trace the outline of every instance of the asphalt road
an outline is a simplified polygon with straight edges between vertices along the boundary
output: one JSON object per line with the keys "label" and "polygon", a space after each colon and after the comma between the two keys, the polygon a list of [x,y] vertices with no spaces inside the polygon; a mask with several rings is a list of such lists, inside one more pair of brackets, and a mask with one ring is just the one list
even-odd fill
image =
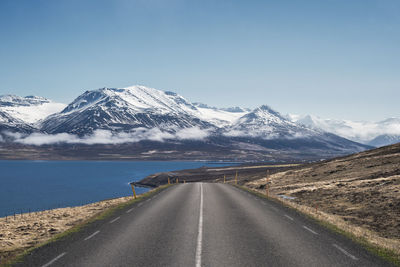
{"label": "asphalt road", "polygon": [[230,185],[207,183],[189,183],[173,186],[116,213],[112,217],[93,223],[81,231],[61,240],[44,246],[34,251],[16,266],[179,266],[391,266],[345,238],[319,226],[301,215],[276,203],[254,195]]}

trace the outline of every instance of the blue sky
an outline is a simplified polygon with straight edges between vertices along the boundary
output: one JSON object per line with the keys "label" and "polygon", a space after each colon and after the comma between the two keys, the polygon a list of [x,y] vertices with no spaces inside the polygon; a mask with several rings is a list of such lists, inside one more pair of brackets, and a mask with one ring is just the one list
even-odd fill
{"label": "blue sky", "polygon": [[160,89],[175,91],[193,102],[203,102],[220,107],[233,106],[255,107],[265,103],[283,113],[313,114],[329,118],[363,120],[377,120],[389,117],[400,117],[400,0],[387,0],[243,1],[125,0],[107,1],[66,0],[28,1],[0,0],[0,94],[35,95],[44,96],[60,102],[69,102],[86,90],[104,87],[123,87],[140,84]]}

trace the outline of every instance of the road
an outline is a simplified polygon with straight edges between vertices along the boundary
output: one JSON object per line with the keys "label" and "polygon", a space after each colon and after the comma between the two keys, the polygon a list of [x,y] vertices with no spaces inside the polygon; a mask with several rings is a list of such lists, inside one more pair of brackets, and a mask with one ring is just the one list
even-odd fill
{"label": "road", "polygon": [[188,183],[173,186],[159,192],[152,196],[115,213],[112,217],[92,223],[79,232],[35,250],[16,266],[168,266],[322,266],[390,266],[351,241],[316,224],[299,214],[274,202],[254,195],[231,185],[210,183]]}

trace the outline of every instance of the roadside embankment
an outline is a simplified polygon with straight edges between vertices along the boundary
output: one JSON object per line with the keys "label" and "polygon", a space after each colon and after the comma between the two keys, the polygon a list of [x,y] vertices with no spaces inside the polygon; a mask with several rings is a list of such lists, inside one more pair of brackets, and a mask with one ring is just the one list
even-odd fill
{"label": "roadside embankment", "polygon": [[376,247],[378,254],[387,255],[392,254],[391,259],[395,258],[400,264],[400,144],[389,146],[323,162],[301,166],[291,170],[275,173],[262,178],[244,183],[245,186],[262,194],[269,192],[270,196],[277,198],[292,207],[319,220],[330,224],[354,236],[363,242],[363,240]]}
{"label": "roadside embankment", "polygon": [[36,212],[20,214],[15,216],[11,216],[0,218],[0,264],[14,257],[29,248],[35,247],[37,245],[45,242],[71,229],[76,226],[83,224],[111,209],[133,201],[133,197],[121,197],[102,201],[81,206],[61,208]]}

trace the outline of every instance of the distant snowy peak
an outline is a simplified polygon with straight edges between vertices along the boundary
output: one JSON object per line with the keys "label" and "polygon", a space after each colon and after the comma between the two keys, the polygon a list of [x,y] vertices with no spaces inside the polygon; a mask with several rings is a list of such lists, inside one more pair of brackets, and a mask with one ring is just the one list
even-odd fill
{"label": "distant snowy peak", "polygon": [[232,124],[240,118],[245,115],[250,111],[238,107],[232,108],[223,108],[211,107],[205,104],[199,103],[193,103],[197,110],[197,111],[194,115],[201,119],[209,122],[219,128],[227,126]]}
{"label": "distant snowy peak", "polygon": [[35,96],[31,96],[21,97],[13,95],[5,95],[0,97],[0,111],[6,114],[10,117],[21,122],[32,125],[52,114],[60,111],[67,105],[60,103],[56,103],[48,99],[41,97]]}
{"label": "distant snowy peak", "polygon": [[287,117],[297,124],[306,126],[307,127],[315,129],[320,129],[327,132],[333,133],[353,141],[375,146],[381,146],[396,143],[397,136],[400,136],[400,118],[390,118],[376,122],[358,121],[344,120],[324,119],[317,116],[309,115],[297,115],[289,114]]}
{"label": "distant snowy peak", "polygon": [[311,130],[296,124],[292,122],[270,107],[266,105],[257,108],[238,119],[234,124],[226,128],[225,135],[232,136],[242,136],[259,137],[266,139],[308,137],[316,133]]}
{"label": "distant snowy peak", "polygon": [[211,109],[216,110],[220,110],[233,113],[247,113],[251,111],[251,109],[239,107],[235,106],[237,107],[220,108],[211,106],[208,105],[203,103],[196,102],[192,104],[198,108]]}
{"label": "distant snowy peak", "polygon": [[42,105],[40,104],[52,102],[50,100],[42,97],[34,96],[30,96],[22,97],[14,95],[3,95],[1,96],[0,97],[0,107],[23,106]]}
{"label": "distant snowy peak", "polygon": [[116,108],[128,108],[132,111],[139,112],[144,112],[148,110],[157,110],[158,113],[181,112],[187,113],[196,109],[191,104],[178,94],[171,92],[166,92],[143,86],[130,86],[132,87],[120,88],[103,88],[91,91],[87,91],[76,99],[61,112],[63,113],[67,113],[89,108],[93,106],[103,106],[107,108],[115,107]]}
{"label": "distant snowy peak", "polygon": [[400,142],[400,134],[395,135],[387,134],[383,134],[376,137],[367,143],[367,144],[375,147],[379,147],[388,145],[395,144]]}

